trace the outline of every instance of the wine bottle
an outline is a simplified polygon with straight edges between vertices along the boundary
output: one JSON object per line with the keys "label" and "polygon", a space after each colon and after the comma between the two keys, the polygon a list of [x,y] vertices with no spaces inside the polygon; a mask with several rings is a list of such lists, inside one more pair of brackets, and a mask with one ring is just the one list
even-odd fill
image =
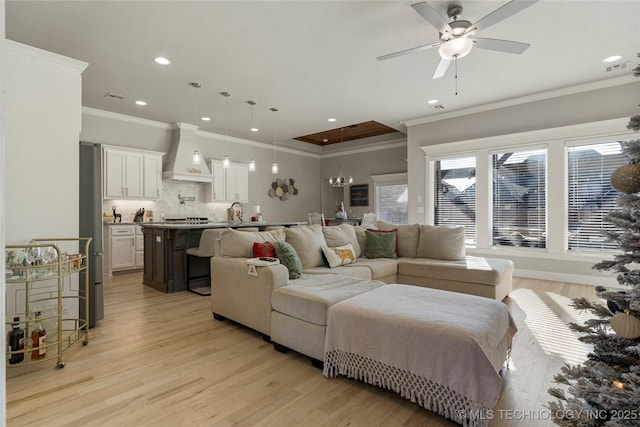
{"label": "wine bottle", "polygon": [[24,353],[20,352],[20,351],[24,350],[25,340],[25,334],[24,330],[20,328],[19,317],[14,317],[14,321],[12,325],[12,330],[9,334],[9,342],[11,354],[9,360],[9,364],[16,364],[22,362],[24,359]]}
{"label": "wine bottle", "polygon": [[42,313],[37,310],[35,319],[37,323],[31,333],[32,348],[31,357],[32,360],[38,360],[42,359],[46,357],[46,331],[42,323],[41,319]]}

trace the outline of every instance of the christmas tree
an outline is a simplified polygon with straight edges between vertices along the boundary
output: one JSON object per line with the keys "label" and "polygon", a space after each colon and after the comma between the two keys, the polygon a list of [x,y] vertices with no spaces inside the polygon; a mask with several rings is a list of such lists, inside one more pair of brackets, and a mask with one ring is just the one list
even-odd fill
{"label": "christmas tree", "polygon": [[[629,164],[619,168],[612,174],[611,181],[613,187],[622,193],[617,200],[619,209],[608,214],[606,220],[617,226],[618,231],[607,232],[607,238],[619,243],[621,252],[612,259],[595,264],[593,269],[617,272],[617,283],[631,289],[613,291],[600,286],[596,288],[596,295],[606,301],[606,305],[580,298],[574,299],[571,305],[577,309],[590,311],[596,316],[582,324],[570,323],[569,327],[582,334],[579,340],[593,345],[593,350],[583,364],[578,366],[565,365],[554,378],[555,383],[567,385],[567,391],[560,388],[550,388],[549,393],[558,400],[549,403],[548,407],[556,424],[563,426],[640,426],[640,193],[640,140],[620,142],[624,154],[629,158]],[[627,127],[634,131],[639,131],[640,115],[632,117]],[[634,69],[634,76],[640,76],[640,65]]]}

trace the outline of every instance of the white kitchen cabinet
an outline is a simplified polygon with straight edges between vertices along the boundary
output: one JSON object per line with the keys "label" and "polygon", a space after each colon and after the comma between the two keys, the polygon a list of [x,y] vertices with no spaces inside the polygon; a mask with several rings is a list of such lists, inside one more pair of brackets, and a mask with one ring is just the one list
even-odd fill
{"label": "white kitchen cabinet", "polygon": [[141,233],[140,226],[133,224],[113,224],[104,226],[109,230],[104,234],[108,235],[106,241],[108,246],[106,250],[107,274],[110,275],[115,271],[119,271],[133,269],[142,267],[143,253],[143,237]]}
{"label": "white kitchen cabinet", "polygon": [[118,147],[104,146],[104,199],[158,199],[161,193],[162,173],[162,157],[163,153],[149,152],[142,150],[125,149]]}
{"label": "white kitchen cabinet", "polygon": [[248,170],[248,165],[237,163],[231,163],[230,167],[226,169],[222,167],[222,161],[211,159],[209,162],[213,177],[213,183],[209,185],[211,190],[207,194],[207,201],[211,202],[232,202],[236,201],[244,203],[248,203],[249,199]]}
{"label": "white kitchen cabinet", "polygon": [[143,197],[146,199],[157,199],[160,197],[162,184],[162,155],[144,154],[144,160],[143,167],[144,165],[143,182]]}
{"label": "white kitchen cabinet", "polygon": [[248,191],[248,165],[244,164],[232,163],[230,167],[226,171],[226,177],[225,181],[226,191],[226,196],[228,201],[238,201],[243,203],[247,203],[249,198]]}
{"label": "white kitchen cabinet", "polygon": [[104,192],[105,198],[143,198],[143,154],[105,148],[104,153],[104,178],[105,185]]}
{"label": "white kitchen cabinet", "polygon": [[135,260],[134,262],[135,268],[142,268],[144,265],[144,237],[142,231],[142,226],[136,226],[135,233],[135,257],[134,255]]}
{"label": "white kitchen cabinet", "polygon": [[212,173],[213,179],[211,197],[211,201],[227,201],[226,196],[225,197],[226,192],[225,169],[223,168],[222,161],[216,160],[210,160],[210,168]]}

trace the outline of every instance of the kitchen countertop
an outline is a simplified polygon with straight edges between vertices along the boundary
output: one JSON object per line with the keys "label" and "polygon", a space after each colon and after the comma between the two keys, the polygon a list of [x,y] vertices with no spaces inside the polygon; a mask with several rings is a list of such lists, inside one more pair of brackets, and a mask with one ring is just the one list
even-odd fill
{"label": "kitchen countertop", "polygon": [[143,222],[143,223],[131,221],[126,221],[118,222],[114,223],[111,219],[111,221],[103,221],[104,225],[110,225],[108,226],[115,225],[139,225],[150,224],[153,222]]}
{"label": "kitchen countertop", "polygon": [[162,222],[154,222],[132,223],[141,225],[146,228],[163,229],[191,229],[198,228],[196,229],[209,228],[228,228],[226,227],[234,228],[255,227],[264,228],[270,226],[283,226],[288,227],[294,225],[303,225],[307,222],[286,221],[246,222],[241,223],[237,222],[229,222],[223,221],[219,222],[213,221],[206,223],[184,223]]}

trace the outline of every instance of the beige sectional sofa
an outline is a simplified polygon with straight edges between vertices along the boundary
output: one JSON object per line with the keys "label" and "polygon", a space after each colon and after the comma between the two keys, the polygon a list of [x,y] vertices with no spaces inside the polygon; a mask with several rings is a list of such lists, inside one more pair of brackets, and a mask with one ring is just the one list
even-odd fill
{"label": "beige sectional sofa", "polygon": [[[448,290],[501,300],[511,291],[513,266],[510,260],[465,256],[463,230],[459,228],[425,226],[414,224],[397,226],[378,221],[375,228],[396,234],[396,253],[389,258],[366,258],[368,230],[346,224],[326,227],[315,225],[290,228],[265,232],[244,232],[228,229],[221,234],[215,256],[211,261],[212,311],[216,319],[230,319],[262,333],[265,339],[271,340],[278,346],[291,348],[314,359],[322,360],[327,309],[335,303],[389,283],[399,283]],[[289,270],[282,264],[257,268],[257,276],[249,275],[246,260],[252,257],[253,242],[283,242],[291,244],[299,257],[302,267],[302,278],[289,279]],[[351,243],[357,262],[332,268],[327,267],[322,255],[322,248],[338,247]],[[424,256],[458,259],[428,258]]]}

